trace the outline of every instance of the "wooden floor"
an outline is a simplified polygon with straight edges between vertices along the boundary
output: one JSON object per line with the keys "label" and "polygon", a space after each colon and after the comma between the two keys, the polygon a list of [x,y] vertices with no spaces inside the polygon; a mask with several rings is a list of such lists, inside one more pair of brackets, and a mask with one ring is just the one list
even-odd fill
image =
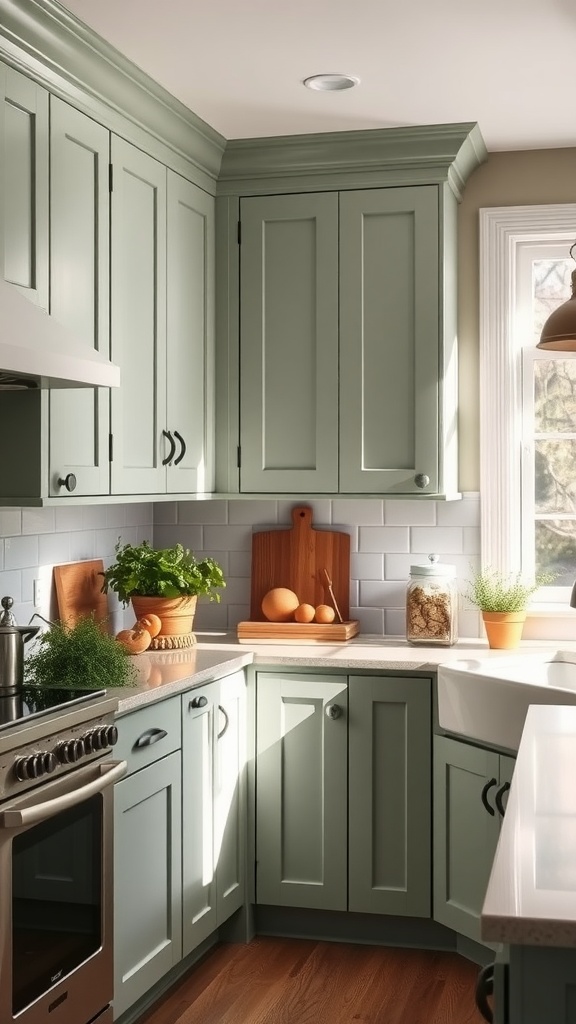
{"label": "wooden floor", "polygon": [[182,981],[140,1020],[139,1024],[484,1024],[474,1004],[474,987],[479,968],[456,954],[402,950],[352,944],[259,937],[247,945],[219,945]]}

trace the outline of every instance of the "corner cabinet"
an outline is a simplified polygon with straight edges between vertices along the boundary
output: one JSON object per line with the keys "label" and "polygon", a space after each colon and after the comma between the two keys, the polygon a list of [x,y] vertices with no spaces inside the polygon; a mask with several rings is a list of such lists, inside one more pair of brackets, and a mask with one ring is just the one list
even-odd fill
{"label": "corner cabinet", "polygon": [[429,877],[431,813],[430,715],[431,680],[392,676],[348,676],[257,672],[256,777],[256,903],[329,910],[430,917]]}
{"label": "corner cabinet", "polygon": [[[269,140],[231,141],[224,156],[217,206],[219,240],[228,243],[227,258],[220,254],[217,275],[219,325],[217,489],[257,494],[281,493],[450,497],[457,494],[457,418],[458,396],[456,320],[457,205],[465,178],[485,156],[476,126],[466,125],[432,129],[391,130]],[[237,444],[228,438],[238,422]],[[442,158],[436,132],[442,137]],[[238,379],[237,407],[233,396]]]}
{"label": "corner cabinet", "polygon": [[498,841],[502,817],[505,811],[506,794],[509,789],[515,764],[514,757],[444,736],[434,736],[434,919],[477,942],[483,942],[480,933],[480,917]]}

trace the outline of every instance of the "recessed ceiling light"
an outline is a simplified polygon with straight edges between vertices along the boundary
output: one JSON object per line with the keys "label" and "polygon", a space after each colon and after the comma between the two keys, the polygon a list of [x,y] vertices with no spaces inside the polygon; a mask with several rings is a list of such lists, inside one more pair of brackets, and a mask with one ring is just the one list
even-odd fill
{"label": "recessed ceiling light", "polygon": [[308,88],[318,91],[338,91],[351,88],[359,84],[360,80],[358,77],[346,74],[336,73],[327,73],[310,76],[303,80],[303,84]]}

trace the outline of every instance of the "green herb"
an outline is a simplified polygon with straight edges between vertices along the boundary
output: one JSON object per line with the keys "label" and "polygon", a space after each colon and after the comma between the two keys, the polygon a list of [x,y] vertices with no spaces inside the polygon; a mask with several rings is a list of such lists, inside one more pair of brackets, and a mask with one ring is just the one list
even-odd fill
{"label": "green herb", "polygon": [[27,683],[47,687],[72,687],[76,688],[115,687],[135,684],[136,674],[129,654],[113,636],[103,631],[93,616],[85,616],[73,627],[57,622],[38,638],[38,650],[30,654],[25,661],[25,679]]}
{"label": "green herb", "polygon": [[119,540],[116,546],[116,562],[103,572],[104,580],[102,590],[105,594],[111,588],[126,607],[132,596],[156,596],[169,598],[185,595],[207,596],[211,601],[220,602],[220,597],[215,588],[226,587],[221,567],[209,556],[198,562],[192,553],[180,544],[164,549],[154,549],[145,541],[138,546],[122,545]]}
{"label": "green herb", "polygon": [[525,609],[533,593],[541,586],[551,583],[556,578],[554,574],[546,573],[537,574],[533,582],[523,580],[520,573],[514,574],[506,574],[494,569],[487,568],[479,571],[475,574],[471,582],[471,589],[468,595],[471,601],[483,611],[502,612],[513,612]]}

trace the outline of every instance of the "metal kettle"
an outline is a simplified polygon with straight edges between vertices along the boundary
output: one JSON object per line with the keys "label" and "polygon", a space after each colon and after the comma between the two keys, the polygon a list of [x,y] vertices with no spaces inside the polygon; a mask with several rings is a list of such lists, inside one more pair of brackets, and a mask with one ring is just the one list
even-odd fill
{"label": "metal kettle", "polygon": [[23,686],[24,670],[24,644],[39,632],[40,626],[18,626],[11,610],[13,603],[12,597],[3,597],[0,602],[4,610],[0,616],[0,696],[10,696],[19,692]]}

